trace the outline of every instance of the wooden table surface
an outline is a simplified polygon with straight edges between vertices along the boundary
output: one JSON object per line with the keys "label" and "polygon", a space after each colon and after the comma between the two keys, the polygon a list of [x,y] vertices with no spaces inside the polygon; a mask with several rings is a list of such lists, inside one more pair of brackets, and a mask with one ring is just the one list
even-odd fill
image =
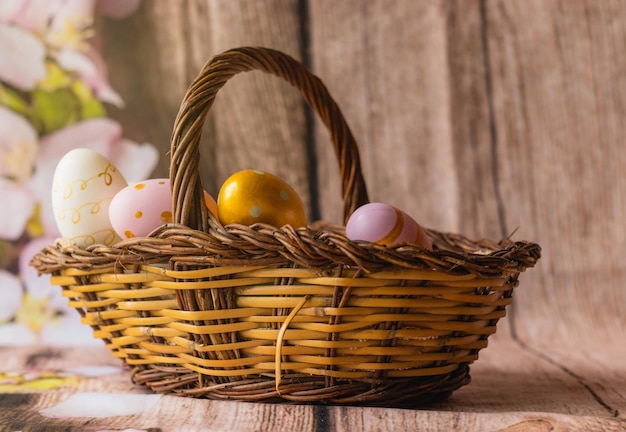
{"label": "wooden table surface", "polygon": [[[276,405],[193,399],[174,396],[155,395],[131,383],[129,371],[104,348],[92,347],[62,349],[50,347],[0,348],[0,431],[109,430],[200,431],[452,431],[626,431],[626,348],[621,344],[597,340],[599,349],[529,346],[511,337],[507,322],[500,321],[503,325],[490,340],[490,346],[481,351],[480,359],[471,366],[472,383],[458,390],[445,402],[413,409],[330,407],[303,405]],[[134,409],[131,414],[120,409]]]}

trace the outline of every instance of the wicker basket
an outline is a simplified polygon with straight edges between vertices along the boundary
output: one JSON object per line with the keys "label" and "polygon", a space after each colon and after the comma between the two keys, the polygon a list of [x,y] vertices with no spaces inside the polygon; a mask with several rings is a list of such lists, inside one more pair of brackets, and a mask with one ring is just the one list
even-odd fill
{"label": "wicker basket", "polygon": [[62,287],[64,296],[112,352],[133,368],[132,380],[157,392],[196,397],[250,401],[343,404],[367,406],[418,406],[447,397],[455,390],[469,382],[469,367],[496,328],[497,321],[504,315],[521,272],[539,260],[540,248],[536,243],[504,241],[472,241],[460,235],[427,230],[435,249],[431,251],[412,244],[390,247],[347,240],[342,228],[319,222],[305,228],[230,225],[222,227],[206,209],[198,174],[199,147],[202,125],[219,89],[236,73],[258,69],[279,76],[298,88],[330,131],[340,168],[345,216],[368,200],[355,141],[340,111],[320,80],[289,56],[266,48],[239,48],[222,53],[209,61],[187,91],[174,127],[171,148],[171,174],[175,223],[162,226],[147,237],[122,241],[112,246],[96,245],[83,249],[63,238],[39,252],[30,263],[42,273],[52,273],[51,283]]}

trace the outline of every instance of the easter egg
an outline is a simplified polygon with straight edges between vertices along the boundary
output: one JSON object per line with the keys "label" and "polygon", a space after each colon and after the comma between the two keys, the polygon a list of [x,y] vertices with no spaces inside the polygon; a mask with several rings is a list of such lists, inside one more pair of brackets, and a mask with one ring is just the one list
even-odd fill
{"label": "easter egg", "polygon": [[306,227],[307,221],[304,206],[300,198],[293,188],[280,178],[272,174],[256,170],[243,170],[232,175],[223,183],[218,196],[218,214],[220,222],[225,225],[236,223],[238,224],[251,225],[255,223],[265,223],[277,227],[281,227],[288,224],[294,227]]}
{"label": "easter egg", "polygon": [[79,148],[70,151],[61,159],[56,167],[53,177],[51,198],[54,217],[60,234],[65,238],[71,239],[80,247],[86,247],[93,244],[101,244],[110,245],[121,239],[116,234],[109,220],[109,206],[114,196],[127,185],[126,180],[113,164],[105,157],[90,149]]}
{"label": "easter egg", "polygon": [[[111,223],[117,234],[124,239],[147,236],[155,229],[165,224],[173,222],[171,185],[169,178],[159,178],[147,180],[130,185],[121,190],[114,196],[109,208],[109,215]],[[206,205],[212,213],[217,214],[215,200],[205,190],[204,195]]]}
{"label": "easter egg", "polygon": [[355,210],[348,220],[346,227],[346,235],[349,239],[354,241],[359,240],[367,241],[387,246],[395,245],[406,242],[416,243],[428,249],[432,248],[431,242],[427,237],[422,227],[412,218],[400,209],[384,203],[368,203]]}
{"label": "easter egg", "polygon": [[110,221],[118,235],[122,238],[144,237],[161,225],[172,222],[173,218],[172,211],[172,197],[169,179],[150,179],[130,185],[118,192],[113,199],[109,208]]}
{"label": "easter egg", "polygon": [[217,219],[218,217],[218,208],[216,200],[208,192],[204,191],[204,195],[205,203],[208,209],[213,216]]}

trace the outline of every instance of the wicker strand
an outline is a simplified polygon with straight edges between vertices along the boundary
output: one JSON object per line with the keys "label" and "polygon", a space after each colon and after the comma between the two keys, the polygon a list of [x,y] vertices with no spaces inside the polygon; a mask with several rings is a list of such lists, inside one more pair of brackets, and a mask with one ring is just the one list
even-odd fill
{"label": "wicker strand", "polygon": [[280,396],[280,385],[282,377],[282,370],[281,366],[282,362],[282,349],[284,341],[284,336],[287,329],[292,321],[305,304],[309,300],[310,296],[305,296],[292,310],[283,323],[277,335],[275,351],[275,387],[276,391]]}

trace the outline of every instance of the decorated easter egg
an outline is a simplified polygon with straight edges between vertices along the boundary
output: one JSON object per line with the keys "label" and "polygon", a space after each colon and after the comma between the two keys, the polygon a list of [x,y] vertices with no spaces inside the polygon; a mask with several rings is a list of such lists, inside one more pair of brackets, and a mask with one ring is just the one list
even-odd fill
{"label": "decorated easter egg", "polygon": [[[119,191],[114,197],[109,208],[109,215],[111,223],[117,234],[124,239],[146,236],[155,229],[165,224],[173,222],[172,203],[172,194],[169,178],[159,178],[147,180],[130,185]],[[216,202],[205,190],[204,195],[207,206],[212,213],[217,214]]]}
{"label": "decorated easter egg", "polygon": [[387,246],[390,246],[406,242],[416,243],[428,249],[432,248],[431,242],[426,235],[422,227],[412,218],[400,209],[384,203],[368,203],[355,210],[348,220],[346,227],[346,235],[349,239],[354,241],[359,240],[367,241]]}
{"label": "decorated easter egg", "polygon": [[220,189],[217,202],[219,219],[222,224],[226,225],[235,223],[249,225],[256,223],[265,223],[277,227],[281,227],[288,224],[294,227],[301,227],[306,226],[307,222],[304,206],[300,198],[293,188],[280,178],[272,174],[256,170],[244,170],[231,175],[224,183]]}
{"label": "decorated easter egg", "polygon": [[126,180],[113,164],[105,157],[90,149],[79,148],[70,151],[60,160],[54,172],[51,197],[54,217],[60,233],[63,237],[73,240],[80,247],[86,247],[93,244],[101,244],[110,245],[121,239],[116,234],[109,220],[109,206],[114,196],[127,185]]}

